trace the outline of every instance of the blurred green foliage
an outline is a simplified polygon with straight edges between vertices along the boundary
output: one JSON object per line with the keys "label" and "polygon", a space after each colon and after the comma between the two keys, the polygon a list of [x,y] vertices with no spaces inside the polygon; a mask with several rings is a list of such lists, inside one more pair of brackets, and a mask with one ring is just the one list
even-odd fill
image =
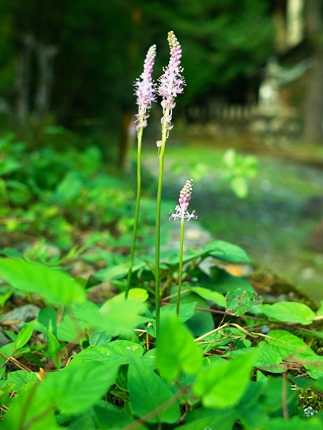
{"label": "blurred green foliage", "polygon": [[[83,152],[72,148],[59,152],[48,145],[36,151],[29,152],[28,147],[24,142],[18,142],[13,134],[9,134],[0,140],[0,153],[2,161],[0,165],[0,195],[1,207],[0,211],[2,228],[3,232],[20,238],[40,235],[65,250],[72,246],[77,231],[83,232],[89,229],[99,229],[109,226],[116,236],[130,228],[128,220],[131,215],[134,195],[132,190],[126,190],[127,182],[116,176],[108,173],[102,163],[102,156],[100,150],[95,146],[88,146]],[[10,241],[8,236],[4,234],[1,240],[2,246],[8,246]]]}
{"label": "blurred green foliage", "polygon": [[[185,52],[184,73],[188,85],[180,106],[201,102],[214,97],[229,97],[234,100],[246,97],[255,76],[273,50],[273,27],[270,15],[270,1],[255,2],[251,0],[230,1],[160,0],[110,0],[106,2],[93,2],[89,0],[52,1],[48,0],[0,0],[0,92],[14,113],[17,93],[16,81],[20,55],[29,55],[29,68],[25,90],[30,113],[34,113],[40,76],[38,48],[42,46],[55,48],[56,52],[53,58],[53,86],[51,90],[51,111],[59,123],[81,128],[108,126],[118,132],[122,112],[135,111],[132,83],[140,74],[145,53],[150,45],[157,43],[158,58],[155,70],[155,78],[161,75],[163,66],[168,63],[168,48],[166,37],[168,30],[174,30]],[[29,42],[32,46],[29,51],[24,50]]]}

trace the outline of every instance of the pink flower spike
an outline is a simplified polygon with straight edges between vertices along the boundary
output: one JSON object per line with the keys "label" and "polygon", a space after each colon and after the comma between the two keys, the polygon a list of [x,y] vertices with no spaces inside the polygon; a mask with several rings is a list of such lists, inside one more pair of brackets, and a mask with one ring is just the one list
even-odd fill
{"label": "pink flower spike", "polygon": [[152,79],[152,73],[156,55],[156,45],[152,45],[148,50],[144,64],[144,69],[139,79],[136,80],[134,84],[135,90],[135,94],[137,98],[136,102],[138,106],[138,114],[136,115],[137,131],[140,127],[145,128],[147,125],[147,119],[149,116],[149,110],[151,107],[151,103],[156,101],[155,92],[156,94],[156,89]]}
{"label": "pink flower spike", "polygon": [[184,219],[188,221],[192,219],[197,219],[197,216],[194,209],[191,214],[187,211],[191,197],[192,191],[193,179],[189,179],[191,180],[187,180],[185,184],[180,193],[179,199],[179,203],[176,207],[174,212],[170,212],[169,220],[171,220]]}
{"label": "pink flower spike", "polygon": [[170,58],[168,66],[164,68],[164,73],[158,80],[158,93],[163,99],[161,103],[163,110],[163,116],[161,120],[162,125],[169,131],[172,127],[171,121],[172,119],[172,111],[176,105],[175,100],[178,94],[183,93],[183,87],[185,84],[185,79],[181,74],[183,70],[181,66],[182,49],[173,31],[168,32],[168,41],[170,48]]}

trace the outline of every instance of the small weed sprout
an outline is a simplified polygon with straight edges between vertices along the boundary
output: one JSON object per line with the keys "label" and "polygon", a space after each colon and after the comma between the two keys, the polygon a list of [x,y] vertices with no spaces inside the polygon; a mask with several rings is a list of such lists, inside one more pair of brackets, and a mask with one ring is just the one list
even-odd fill
{"label": "small weed sprout", "polygon": [[137,233],[140,209],[141,189],[141,153],[143,129],[147,126],[147,119],[149,116],[149,112],[151,105],[151,103],[156,101],[155,92],[156,94],[156,89],[152,79],[152,73],[156,55],[156,45],[152,45],[148,50],[144,64],[144,69],[139,79],[137,79],[134,85],[135,87],[135,94],[137,98],[136,102],[138,106],[138,114],[136,115],[137,131],[137,182],[136,205],[131,249],[130,254],[130,265],[128,273],[126,290],[125,293],[125,298],[127,299],[129,292],[131,282],[131,278],[134,261],[134,256],[136,245]]}
{"label": "small weed sprout", "polygon": [[181,220],[180,229],[180,238],[179,261],[179,269],[178,288],[176,306],[176,313],[179,317],[180,303],[180,299],[182,283],[183,254],[184,236],[184,230],[185,220],[198,219],[194,209],[191,213],[188,212],[188,208],[192,193],[193,179],[191,179],[186,181],[186,182],[180,193],[179,199],[179,203],[176,207],[174,212],[170,212],[169,220]]}

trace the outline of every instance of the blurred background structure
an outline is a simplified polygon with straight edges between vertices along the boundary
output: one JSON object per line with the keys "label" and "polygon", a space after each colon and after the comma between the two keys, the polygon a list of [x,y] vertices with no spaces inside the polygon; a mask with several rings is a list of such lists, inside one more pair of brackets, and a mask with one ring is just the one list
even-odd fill
{"label": "blurred background structure", "polygon": [[188,85],[176,112],[187,124],[200,123],[212,133],[220,126],[229,122],[232,127],[243,125],[266,139],[289,140],[303,137],[307,141],[320,144],[322,135],[323,99],[323,81],[322,2],[318,0],[263,0],[259,1],[209,0],[198,2],[191,0],[110,0],[106,2],[93,2],[89,0],[0,0],[0,109],[2,124],[6,121],[23,130],[54,122],[70,128],[84,131],[89,128],[106,129],[119,136],[120,152],[125,147],[125,128],[135,111],[131,84],[139,74],[147,48],[155,42],[158,47],[158,61],[155,73],[157,78],[162,72],[162,65],[167,62],[168,49],[166,41],[167,32],[172,28],[183,45],[185,75]]}

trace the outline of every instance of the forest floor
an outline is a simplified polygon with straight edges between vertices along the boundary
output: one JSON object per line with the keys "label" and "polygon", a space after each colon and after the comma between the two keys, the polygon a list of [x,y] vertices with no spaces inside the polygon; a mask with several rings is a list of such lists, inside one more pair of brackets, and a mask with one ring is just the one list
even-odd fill
{"label": "forest floor", "polygon": [[[180,189],[188,178],[194,178],[194,187],[191,208],[197,211],[199,224],[217,238],[235,243],[246,249],[257,265],[276,272],[315,299],[323,299],[323,230],[322,226],[323,212],[323,153],[321,149],[295,145],[284,147],[275,147],[248,145],[242,145],[240,140],[226,140],[226,145],[209,139],[189,139],[176,138],[167,145],[165,162],[164,197],[176,203]],[[228,182],[223,179],[227,168],[222,159],[228,147],[234,147],[239,154],[246,155],[252,153],[256,155],[258,167],[256,176],[248,180],[249,192],[246,198],[240,199],[233,193]],[[145,147],[144,165],[151,176],[157,173],[156,151]]]}

